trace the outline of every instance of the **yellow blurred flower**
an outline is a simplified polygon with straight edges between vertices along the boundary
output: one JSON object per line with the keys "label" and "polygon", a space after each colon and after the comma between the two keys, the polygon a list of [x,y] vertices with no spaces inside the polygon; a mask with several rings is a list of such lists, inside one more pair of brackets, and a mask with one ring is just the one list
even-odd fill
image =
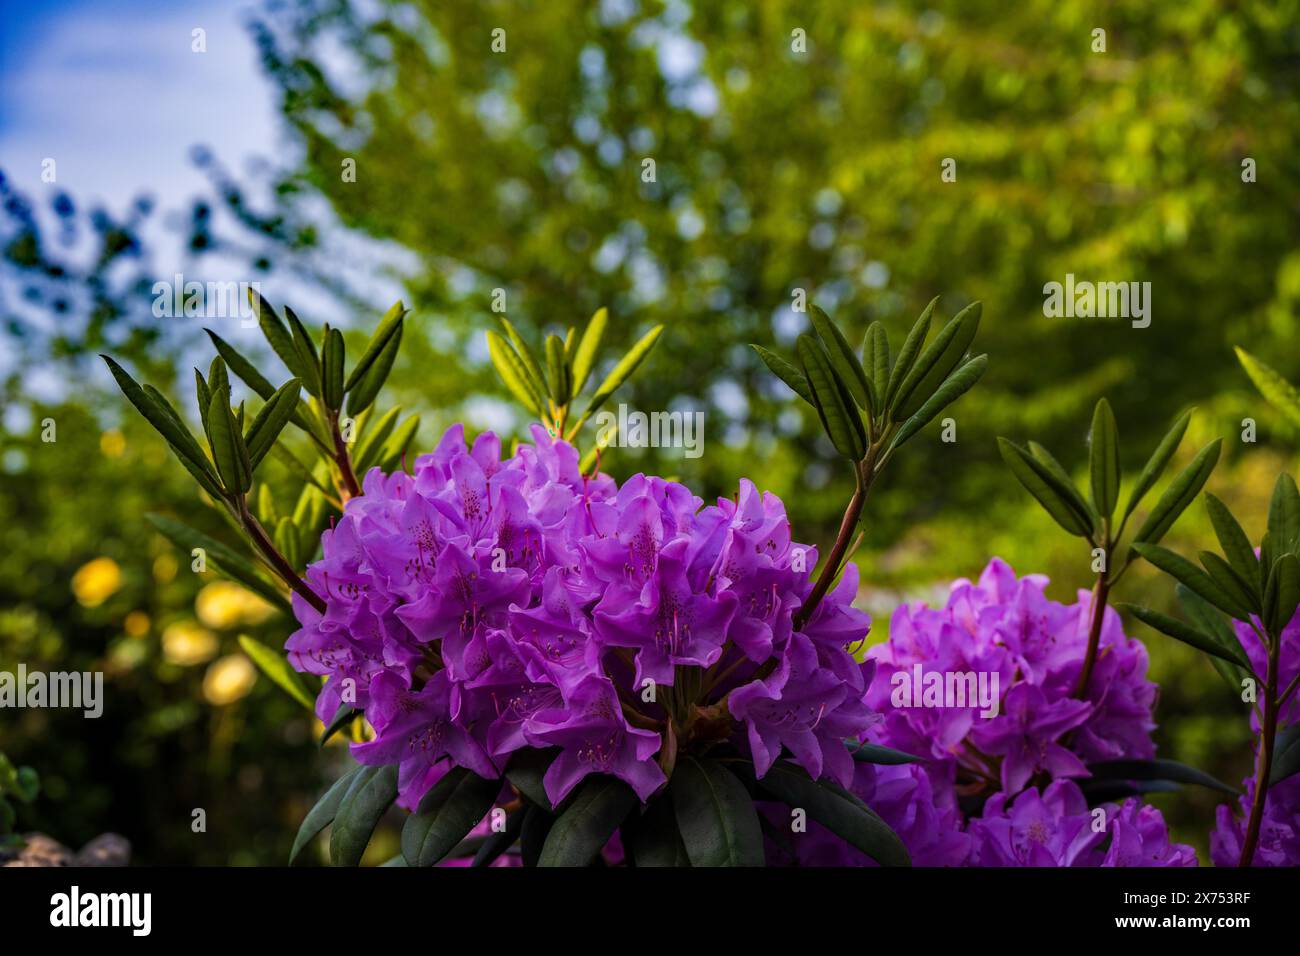
{"label": "yellow blurred flower", "polygon": [[77,570],[72,577],[72,589],[77,601],[85,607],[94,607],[100,605],[119,589],[121,582],[121,571],[117,563],[110,558],[101,557],[92,560]]}
{"label": "yellow blurred flower", "polygon": [[222,657],[211,664],[207,670],[203,683],[203,693],[208,702],[217,706],[230,704],[246,696],[256,681],[257,677],[256,670],[248,658],[241,654],[233,654]]}
{"label": "yellow blurred flower", "polygon": [[106,457],[113,458],[121,457],[126,448],[126,442],[122,433],[116,429],[111,429],[101,433],[100,444],[101,451]]}
{"label": "yellow blurred flower", "polygon": [[205,586],[200,592],[195,601],[196,614],[201,622],[209,627],[220,630],[228,629],[243,625],[253,625],[263,622],[272,614],[274,609],[260,597],[235,583],[227,581],[215,581]]}
{"label": "yellow blurred flower", "polygon": [[162,646],[165,659],[170,663],[182,666],[190,666],[206,662],[216,655],[219,645],[218,639],[215,634],[192,621],[182,621],[169,625],[164,631],[162,637]]}
{"label": "yellow blurred flower", "polygon": [[149,615],[142,611],[136,610],[127,614],[123,622],[123,629],[128,636],[135,638],[144,637],[148,632],[151,624]]}
{"label": "yellow blurred flower", "polygon": [[158,556],[153,563],[152,572],[156,582],[162,584],[168,583],[175,578],[178,568],[177,560],[172,553],[168,552]]}

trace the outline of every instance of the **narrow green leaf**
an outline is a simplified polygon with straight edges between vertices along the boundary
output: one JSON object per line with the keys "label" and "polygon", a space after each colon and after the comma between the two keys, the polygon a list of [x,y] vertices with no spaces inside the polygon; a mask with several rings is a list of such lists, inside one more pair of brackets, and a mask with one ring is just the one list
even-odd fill
{"label": "narrow green leaf", "polygon": [[246,455],[238,422],[230,407],[230,398],[228,390],[224,388],[213,392],[208,412],[212,455],[224,488],[233,495],[244,495],[251,487],[251,471],[245,468]]}
{"label": "narrow green leaf", "polygon": [[816,405],[806,377],[801,370],[781,357],[758,345],[750,345],[771,371],[802,398],[811,405]]}
{"label": "narrow green leaf", "polygon": [[1231,591],[1226,590],[1210,575],[1188,560],[1164,547],[1138,542],[1132,546],[1136,553],[1156,567],[1168,574],[1216,607],[1235,618],[1244,620],[1249,617],[1250,610],[1236,599]]}
{"label": "narrow green leaf", "polygon": [[1108,520],[1112,517],[1118,500],[1121,472],[1117,423],[1107,399],[1101,398],[1096,405],[1090,433],[1090,472],[1092,499],[1094,505],[1101,517]]}
{"label": "narrow green leaf", "polygon": [[903,424],[892,443],[892,447],[899,447],[941,413],[946,407],[954,402],[969,390],[982,376],[987,367],[988,362],[987,355],[978,355],[957,369],[913,415]]}
{"label": "narrow green leaf", "polygon": [[543,782],[545,774],[560,752],[558,748],[537,749],[525,748],[514,752],[505,773],[507,781],[526,799],[550,812],[554,810],[546,793]]}
{"label": "narrow green leaf", "polygon": [[347,410],[350,415],[357,416],[371,406],[390,374],[400,349],[403,333],[403,323],[399,322],[393,335],[388,338],[382,350],[361,376],[355,376],[356,382],[347,388]]}
{"label": "narrow green leaf", "polygon": [[384,445],[376,464],[382,471],[390,472],[400,465],[403,457],[409,449],[410,444],[418,430],[420,419],[418,415],[412,415],[403,421],[397,428],[392,436]]}
{"label": "narrow green leaf", "polygon": [[875,407],[879,412],[883,407],[889,385],[891,356],[887,333],[883,323],[874,320],[868,327],[863,341],[863,366],[869,373],[876,402]]}
{"label": "narrow green leaf", "polygon": [[884,407],[892,410],[895,406],[897,394],[904,380],[910,372],[925,342],[930,326],[932,314],[939,298],[935,296],[925,308],[905,339],[890,374],[889,382],[884,399]]}
{"label": "narrow green leaf", "polygon": [[314,711],[316,694],[320,687],[313,688],[306,677],[294,670],[282,652],[245,635],[241,635],[238,639],[239,646],[255,664],[278,686],[310,711]]}
{"label": "narrow green leaf", "polygon": [[320,398],[322,393],[322,372],[320,359],[311,335],[290,307],[285,305],[284,314],[289,326],[294,350],[302,373],[297,376],[301,378],[307,391],[315,397]]}
{"label": "narrow green leaf", "polygon": [[565,405],[569,401],[568,380],[568,369],[562,340],[558,336],[548,335],[545,341],[545,353],[547,365],[547,378],[550,397],[557,407]]}
{"label": "narrow green leaf", "polygon": [[634,791],[618,778],[602,775],[593,775],[586,778],[563,813],[557,818],[546,837],[538,862],[541,867],[562,867],[585,866],[591,863],[623,821],[637,806],[639,801]]}
{"label": "narrow green leaf", "polygon": [[1280,732],[1275,739],[1273,761],[1270,772],[1269,780],[1270,786],[1277,784],[1300,772],[1300,722],[1292,724]]}
{"label": "narrow green leaf", "polygon": [[329,724],[324,729],[318,740],[318,747],[323,748],[333,736],[350,725],[363,715],[363,711],[357,709],[347,704],[340,704]]}
{"label": "narrow green leaf", "polygon": [[251,466],[255,469],[274,444],[285,426],[292,417],[298,405],[301,383],[296,377],[283,384],[263,406],[249,427],[246,439]]}
{"label": "narrow green leaf", "polygon": [[1154,629],[1201,651],[1245,668],[1251,673],[1249,662],[1239,645],[1235,649],[1222,646],[1216,639],[1194,627],[1152,609],[1130,604],[1120,603],[1115,607],[1127,611]]}
{"label": "narrow green leaf", "polygon": [[1128,518],[1140,502],[1156,483],[1181,442],[1190,421],[1190,410],[1181,415],[1161,440],[1143,468],[1133,486],[1123,514],[1124,519]]}
{"label": "narrow green leaf", "polygon": [[1262,578],[1259,561],[1245,532],[1224,503],[1210,492],[1205,492],[1204,498],[1218,541],[1229,564],[1250,587],[1256,604],[1262,599]]}
{"label": "narrow green leaf", "polygon": [[300,826],[294,841],[288,861],[289,866],[294,865],[301,853],[335,818],[343,798],[364,768],[358,766],[349,771],[333,784],[307,814]]}
{"label": "narrow green leaf", "polygon": [[464,768],[458,767],[448,772],[422,799],[416,812],[407,818],[401,834],[402,855],[409,867],[430,867],[442,860],[488,813],[501,789],[501,780],[486,779]]}
{"label": "narrow green leaf", "polygon": [[[1177,584],[1175,591],[1179,604],[1197,628],[1217,641],[1223,647],[1230,648],[1239,644],[1232,627],[1218,610],[1184,585]],[[1209,661],[1234,694],[1239,693],[1246,674],[1240,667],[1219,657],[1209,656]]]}
{"label": "narrow green leaf", "polygon": [[[351,392],[358,385],[374,364],[388,348],[393,339],[401,335],[404,318],[408,313],[400,299],[384,314],[367,344],[366,348],[348,376],[344,386],[344,391]],[[354,415],[362,409],[353,409]]]}
{"label": "narrow green leaf", "polygon": [[905,752],[877,744],[849,742],[848,747],[855,761],[881,765],[898,765],[916,762],[921,758]]}
{"label": "narrow green leaf", "polygon": [[759,789],[788,806],[805,810],[809,818],[815,820],[883,866],[911,866],[911,861],[907,849],[894,831],[857,796],[829,781],[814,781],[801,769],[786,761],[778,761],[769,770],[767,774],[756,782]]}
{"label": "narrow green leaf", "polygon": [[859,408],[866,410],[869,414],[873,414],[872,387],[860,361],[841,331],[822,309],[814,305],[810,311],[811,323],[824,348],[831,365]]}
{"label": "narrow green leaf", "polygon": [[[1210,577],[1232,598],[1238,609],[1256,613],[1262,609],[1262,601],[1256,597],[1249,583],[1243,579],[1221,556],[1209,551],[1200,551],[1199,556],[1200,562]],[[1239,619],[1245,619],[1236,614]]]}
{"label": "narrow green leaf", "polygon": [[1289,552],[1280,556],[1274,564],[1265,588],[1264,610],[1265,620],[1272,635],[1279,635],[1294,617],[1300,602],[1300,559],[1293,553]]}
{"label": "narrow green leaf", "polygon": [[764,862],[762,832],[752,798],[741,781],[716,761],[684,754],[679,757],[668,788],[681,838],[693,867],[744,866],[762,866]]}
{"label": "narrow green leaf", "polygon": [[920,355],[900,385],[890,407],[890,413],[896,420],[905,420],[917,411],[964,358],[977,332],[982,312],[982,303],[974,302],[946,324],[933,341]]}
{"label": "narrow green leaf", "polygon": [[225,574],[241,583],[279,609],[291,614],[290,604],[281,592],[259,575],[254,567],[249,561],[221,542],[176,520],[157,514],[151,513],[144,516],[157,530],[188,555],[196,548],[203,548],[208,561],[213,564]]}
{"label": "narrow green leaf", "polygon": [[1159,541],[1201,490],[1217,463],[1221,449],[1222,439],[1216,439],[1204,447],[1187,467],[1172,481],[1134,537],[1135,541],[1154,543]]}
{"label": "narrow green leaf", "polygon": [[344,390],[345,344],[341,331],[328,325],[325,326],[322,356],[322,386],[321,399],[326,408],[336,412],[342,409]]}
{"label": "narrow green leaf", "polygon": [[1038,460],[1029,451],[1000,436],[997,442],[1003,459],[1015,477],[1061,527],[1069,533],[1087,538],[1094,528],[1090,515],[1080,509],[1077,502],[1078,494],[1069,483],[1064,483],[1049,467]]}
{"label": "narrow green leaf", "polygon": [[270,381],[261,374],[253,364],[233,347],[210,329],[203,329],[211,340],[219,355],[235,374],[242,381],[261,397],[266,400],[274,393],[275,388]]}
{"label": "narrow green leaf", "polygon": [[399,419],[402,406],[394,406],[376,421],[367,423],[362,430],[361,437],[354,452],[353,457],[358,472],[361,476],[373,463],[384,443],[391,435]]}
{"label": "narrow green leaf", "polygon": [[602,306],[592,317],[582,335],[573,359],[573,395],[579,394],[585,385],[594,366],[608,321],[608,310]]}
{"label": "narrow green leaf", "polygon": [[330,842],[330,855],[333,866],[358,866],[376,825],[397,797],[398,781],[398,769],[396,765],[381,767],[364,767],[349,787],[339,806],[331,829]]}
{"label": "narrow green leaf", "polygon": [[526,811],[521,808],[508,815],[504,829],[499,831],[493,830],[487,835],[475,854],[470,867],[476,868],[489,866],[504,853],[519,839]]}
{"label": "narrow green leaf", "polygon": [[487,336],[490,359],[498,374],[516,400],[540,420],[545,420],[547,416],[545,397],[535,390],[521,358],[505,339],[493,331],[488,331]]}
{"label": "narrow green leaf", "polygon": [[[524,378],[530,389],[540,396],[544,397],[548,390],[545,376],[539,363],[534,356],[531,350],[511,322],[503,316],[498,316],[499,321],[502,327],[506,332],[508,340],[522,364]],[[544,400],[541,407],[545,407]]]}
{"label": "narrow green leaf", "polygon": [[1267,528],[1277,554],[1300,551],[1300,493],[1293,478],[1289,474],[1280,473],[1275,483],[1269,506]]}
{"label": "narrow green leaf", "polygon": [[805,332],[797,341],[796,349],[814,398],[814,403],[824,428],[839,453],[855,463],[864,457],[866,438],[861,417],[845,388],[839,380],[818,340]]}
{"label": "narrow green leaf", "polygon": [[[249,297],[262,332],[273,350],[293,375],[307,382],[309,370],[305,368],[292,336],[269,303],[254,290],[249,289]],[[245,378],[245,382],[256,389],[255,383]],[[222,351],[218,345],[218,352]]]}
{"label": "narrow green leaf", "polygon": [[651,799],[642,815],[633,814],[627,826],[627,846],[634,866],[643,868],[690,867],[691,862],[678,827],[671,798],[665,793]]}
{"label": "narrow green leaf", "polygon": [[1240,791],[1220,781],[1211,775],[1191,766],[1167,759],[1118,759],[1087,764],[1094,779],[1113,780],[1168,781],[1181,784],[1193,784],[1234,796],[1239,795]]}
{"label": "narrow green leaf", "polygon": [[1300,395],[1292,385],[1270,367],[1239,347],[1235,351],[1240,362],[1256,387],[1269,403],[1281,412],[1296,425],[1300,425]]}
{"label": "narrow green leaf", "polygon": [[664,325],[657,325],[636,343],[599,385],[590,402],[581,417],[584,421],[597,411],[617,388],[621,386],[635,371],[653,349],[663,331]]}

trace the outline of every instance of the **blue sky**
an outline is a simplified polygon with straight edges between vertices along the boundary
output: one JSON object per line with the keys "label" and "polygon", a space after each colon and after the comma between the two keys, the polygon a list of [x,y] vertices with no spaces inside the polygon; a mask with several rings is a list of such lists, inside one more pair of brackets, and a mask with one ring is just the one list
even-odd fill
{"label": "blue sky", "polygon": [[[277,130],[274,105],[243,22],[249,5],[238,2],[167,0],[0,0],[0,164],[21,190],[38,196],[42,159],[53,158],[57,164],[57,184],[84,202],[97,200],[120,212],[141,190],[153,193],[164,209],[179,206],[204,183],[187,156],[191,145],[206,144],[237,174],[253,153],[276,148]],[[191,30],[205,29],[207,53],[191,53]]]}

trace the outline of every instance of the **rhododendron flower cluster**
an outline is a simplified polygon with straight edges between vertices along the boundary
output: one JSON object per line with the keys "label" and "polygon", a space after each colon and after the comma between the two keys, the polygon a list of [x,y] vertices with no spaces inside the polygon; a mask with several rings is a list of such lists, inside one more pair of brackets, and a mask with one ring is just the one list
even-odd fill
{"label": "rhododendron flower cluster", "polygon": [[375,737],[352,748],[362,764],[398,764],[401,804],[410,807],[454,765],[494,778],[520,748],[558,748],[543,781],[549,800],[557,805],[588,773],[614,774],[645,800],[664,783],[677,747],[728,742],[751,756],[760,778],[785,748],[810,775],[850,784],[855,767],[843,740],[861,736],[877,719],[863,699],[875,665],[856,663],[845,647],[866,637],[870,618],[850,606],[859,582],[852,565],[799,631],[792,620],[809,592],[815,549],[794,544],[781,500],[742,480],[737,496],[707,507],[683,485],[638,474],[619,487],[610,477],[582,475],[575,449],[535,425],[533,442],[503,460],[499,439],[487,432],[468,447],[460,425],[449,428],[434,452],[415,459],[413,473],[371,471],[323,542],[323,558],[309,567],[306,580],[327,605],[323,614],[295,596],[299,628],[286,644],[295,668],[326,677],[316,712],[327,723],[343,703],[364,710]]}
{"label": "rhododendron flower cluster", "polygon": [[[1268,866],[1300,866],[1300,776],[1293,775],[1270,786],[1265,796],[1259,843],[1254,854],[1253,865]],[[1256,781],[1254,772],[1242,783],[1244,791],[1235,810],[1230,804],[1219,805],[1216,812],[1216,826],[1210,838],[1211,857],[1217,866],[1234,866],[1240,860],[1245,836],[1246,820],[1255,795]],[[1290,688],[1300,673],[1300,613],[1282,629],[1279,659],[1279,688]],[[1235,632],[1256,673],[1265,672],[1265,651],[1256,631],[1242,622],[1234,622]],[[1280,738],[1286,738],[1300,720],[1300,694],[1293,693],[1279,711]],[[1258,735],[1260,728],[1258,710],[1252,709],[1251,728]],[[1256,744],[1256,768],[1259,748]]]}
{"label": "rhododendron flower cluster", "polygon": [[[922,757],[921,764],[902,767],[861,766],[854,788],[903,839],[917,861],[940,865],[1196,865],[1192,848],[1170,844],[1160,812],[1131,799],[1118,809],[1107,805],[1105,825],[1099,828],[1074,778],[1087,778],[1089,761],[1152,757],[1156,686],[1146,679],[1147,657],[1143,644],[1124,635],[1117,612],[1105,610],[1098,657],[1084,699],[1071,697],[1083,660],[1091,614],[1090,594],[1080,591],[1078,603],[1067,606],[1045,597],[1046,578],[1036,574],[1019,579],[1004,561],[993,559],[976,582],[956,581],[943,608],[902,605],[892,617],[889,640],[868,652],[879,667],[866,699],[885,718],[867,734],[869,740]],[[996,715],[982,713],[979,701],[939,701],[937,706],[895,706],[898,681],[912,678],[917,664],[926,672],[996,674],[1000,695]],[[979,812],[962,833],[961,799]],[[903,787],[911,798],[901,806],[887,796]]]}

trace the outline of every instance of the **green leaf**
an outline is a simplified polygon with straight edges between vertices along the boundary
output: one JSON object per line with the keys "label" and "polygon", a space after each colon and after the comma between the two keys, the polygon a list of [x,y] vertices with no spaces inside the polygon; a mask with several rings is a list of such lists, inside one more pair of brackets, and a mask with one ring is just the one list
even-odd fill
{"label": "green leaf", "polygon": [[1118,500],[1121,472],[1117,424],[1107,399],[1101,398],[1096,405],[1090,435],[1090,472],[1092,501],[1101,517],[1108,520],[1112,517]]}
{"label": "green leaf", "polygon": [[1258,605],[1262,597],[1262,578],[1259,561],[1246,534],[1224,503],[1210,492],[1206,492],[1204,498],[1217,538],[1229,564],[1249,586],[1254,597],[1254,604]]}
{"label": "green leaf", "polygon": [[283,653],[246,635],[242,635],[237,639],[241,648],[259,668],[265,674],[279,687],[310,711],[314,712],[316,694],[320,687],[313,688],[305,676],[294,670]]}
{"label": "green leaf", "polygon": [[326,324],[325,328],[322,355],[322,401],[326,408],[336,412],[341,410],[344,394],[345,344],[341,331]]}
{"label": "green leaf", "polygon": [[639,801],[634,791],[618,778],[602,775],[591,775],[584,780],[569,805],[555,821],[546,837],[537,866],[548,867],[586,866],[594,859],[623,821],[637,806]]}
{"label": "green leaf", "polygon": [[540,420],[545,420],[547,416],[545,397],[537,392],[520,357],[507,341],[495,332],[489,330],[487,337],[490,359],[498,374],[516,400]]}
{"label": "green leaf", "polygon": [[329,724],[323,731],[318,741],[318,746],[323,748],[333,736],[362,716],[363,712],[347,704],[340,704]]}
{"label": "green leaf", "polygon": [[691,862],[678,827],[671,798],[665,793],[654,797],[640,816],[633,814],[627,826],[627,846],[634,866],[643,868],[690,867]]}
{"label": "green leaf", "polygon": [[1190,421],[1190,410],[1181,415],[1161,440],[1143,468],[1133,486],[1123,514],[1124,519],[1128,518],[1136,507],[1157,481],[1180,444]]}
{"label": "green leaf", "polygon": [[[509,320],[503,316],[498,316],[499,322],[507,334],[508,340],[520,361],[522,365],[524,377],[532,391],[544,398],[547,393],[546,379],[540,366],[530,349]],[[541,408],[546,408],[544,399]]]}
{"label": "green leaf", "polygon": [[298,404],[301,384],[297,378],[288,381],[267,400],[251,424],[245,437],[251,467],[256,468],[274,444],[285,426],[293,416]]}
{"label": "green leaf", "polygon": [[545,353],[547,364],[548,385],[550,397],[557,407],[561,407],[568,403],[569,397],[568,377],[569,373],[562,340],[558,336],[548,335],[545,341]]}
{"label": "green leaf", "polygon": [[176,520],[150,512],[144,517],[169,540],[188,554],[195,548],[201,548],[205,551],[207,559],[223,573],[241,583],[285,613],[292,613],[290,603],[279,590],[259,575],[255,567],[246,559],[229,547],[213,538]]}
{"label": "green leaf", "polygon": [[[350,393],[358,386],[373,366],[389,348],[390,344],[401,335],[404,319],[408,312],[399,299],[383,316],[367,344],[366,348],[344,383],[344,390]],[[359,413],[363,408],[353,408],[349,405],[349,410],[354,414]]]}
{"label": "green leaf", "polygon": [[398,796],[398,766],[390,765],[382,767],[364,767],[348,788],[337,810],[330,836],[330,855],[333,866],[358,866],[372,834],[379,821]]}
{"label": "green leaf", "polygon": [[617,388],[621,386],[635,371],[653,349],[663,331],[664,325],[657,325],[636,343],[599,385],[590,402],[580,418],[584,421],[597,411]]}
{"label": "green leaf", "polygon": [[1217,463],[1221,449],[1222,438],[1211,442],[1201,449],[1190,464],[1173,480],[1135,535],[1134,540],[1140,542],[1157,543],[1164,535],[1201,490]]}
{"label": "green leaf", "polygon": [[1064,482],[1054,470],[1037,459],[1027,450],[1004,438],[998,437],[998,444],[1002,457],[1014,476],[1045,509],[1054,520],[1069,533],[1087,538],[1093,531],[1093,523],[1086,509],[1081,508],[1077,491],[1068,482]]}
{"label": "green leaf", "polygon": [[1183,557],[1163,547],[1138,542],[1133,545],[1133,550],[1154,566],[1168,574],[1219,609],[1239,620],[1248,619],[1250,612],[1250,607],[1239,602],[1231,591],[1226,589],[1210,575]]}
{"label": "green leaf", "polygon": [[[1196,627],[1227,649],[1239,644],[1232,628],[1218,611],[1208,602],[1182,584],[1177,584],[1174,590],[1180,605]],[[1234,694],[1239,692],[1246,674],[1240,667],[1221,658],[1210,655],[1209,661]]]}
{"label": "green leaf", "polygon": [[922,758],[899,750],[871,743],[858,743],[854,742],[849,744],[849,750],[855,761],[881,765],[898,765],[916,762]]}
{"label": "green leaf", "polygon": [[525,867],[537,867],[547,839],[556,819],[548,812],[535,805],[529,804],[524,811],[525,815],[520,834],[520,845],[521,861]]}
{"label": "green leaf", "polygon": [[1172,760],[1162,759],[1120,759],[1091,763],[1087,765],[1094,779],[1112,780],[1167,781],[1183,784],[1194,784],[1234,796],[1239,795],[1239,791],[1196,768]]}
{"label": "green leaf", "polygon": [[967,362],[955,371],[916,412],[903,424],[890,447],[899,447],[931,421],[941,412],[965,393],[980,379],[987,367],[988,362],[987,355],[979,355]]}
{"label": "green leaf", "polygon": [[204,330],[211,340],[218,353],[224,361],[239,378],[263,399],[267,399],[276,390],[271,382],[258,371],[255,366],[232,346],[211,330],[205,328]]}
{"label": "green leaf", "polygon": [[391,372],[400,348],[403,332],[403,324],[399,322],[395,332],[387,341],[382,350],[362,375],[356,376],[354,371],[355,383],[347,388],[347,410],[350,415],[357,416],[371,406]]}
{"label": "green leaf", "polygon": [[806,377],[797,367],[761,346],[755,344],[751,346],[771,371],[809,404],[815,406],[814,398]]}
{"label": "green leaf", "polygon": [[1300,425],[1300,395],[1292,385],[1270,367],[1239,347],[1235,351],[1240,362],[1256,387],[1269,403],[1281,412],[1296,425]]}
{"label": "green leaf", "polygon": [[831,365],[859,408],[863,409],[872,415],[874,407],[872,392],[873,388],[859,360],[841,331],[822,309],[814,305],[810,312],[811,323],[824,348]]}
{"label": "green leaf", "polygon": [[668,788],[682,841],[693,867],[746,866],[762,866],[764,862],[762,832],[752,798],[741,781],[723,766],[715,761],[683,754],[679,757]]}
{"label": "green leaf", "polygon": [[1244,609],[1250,612],[1259,612],[1262,607],[1261,599],[1257,599],[1249,583],[1243,579],[1221,556],[1209,551],[1200,551],[1199,556],[1202,565],[1211,578],[1233,599],[1239,609]]}
{"label": "green leaf", "polygon": [[594,366],[608,321],[608,310],[602,307],[591,318],[579,342],[573,361],[573,392],[575,396],[581,392]]}
{"label": "green leaf", "polygon": [[28,766],[21,766],[17,768],[12,788],[12,795],[22,803],[29,804],[36,800],[40,792],[40,785],[39,778],[35,770]]}
{"label": "green leaf", "polygon": [[1269,506],[1267,526],[1275,551],[1279,555],[1300,550],[1300,495],[1295,482],[1289,474],[1281,473],[1275,483]]}
{"label": "green leaf", "polygon": [[863,366],[870,374],[877,411],[882,410],[889,385],[891,354],[886,329],[880,321],[874,321],[868,326],[863,343]]}
{"label": "green leaf", "polygon": [[357,777],[365,768],[359,766],[352,769],[333,784],[307,814],[296,835],[288,860],[290,866],[294,865],[301,853],[335,818],[344,797]]}
{"label": "green leaf", "polygon": [[891,372],[883,404],[887,410],[895,407],[897,394],[904,380],[908,375],[927,337],[933,312],[939,298],[935,296],[925,308],[905,339]]}
{"label": "green leaf", "polygon": [[1154,629],[1206,653],[1242,667],[1253,674],[1248,660],[1239,645],[1234,648],[1224,647],[1216,639],[1194,627],[1152,609],[1125,603],[1118,603],[1116,608],[1127,611]]}
{"label": "green leaf", "polygon": [[839,454],[855,462],[860,461],[865,456],[865,434],[861,417],[843,385],[839,380],[818,340],[806,333],[798,337],[796,350],[813,394],[815,406],[825,430]]}
{"label": "green leaf", "polygon": [[213,392],[208,414],[212,455],[224,488],[232,495],[244,495],[251,486],[251,468],[246,467],[247,455],[238,423],[229,403],[230,397],[227,389],[223,388]]}
{"label": "green leaf", "polygon": [[977,332],[982,312],[982,303],[974,302],[946,324],[935,339],[921,354],[900,385],[890,406],[890,414],[898,420],[904,420],[912,416],[934,393],[951,372],[962,362]]}
{"label": "green leaf", "polygon": [[1279,733],[1275,739],[1273,760],[1269,777],[1269,786],[1277,784],[1300,772],[1300,722],[1291,725]]}
{"label": "green leaf", "polygon": [[283,310],[290,329],[294,351],[297,356],[301,372],[298,376],[302,379],[305,388],[311,395],[320,398],[322,394],[322,369],[315,345],[308,331],[290,307],[286,305]]}
{"label": "green leaf", "polygon": [[[276,548],[286,560],[291,567],[298,568],[303,566],[301,559],[299,544],[300,533],[290,517],[284,516],[275,523],[274,542]],[[263,490],[269,486],[263,485]]]}
{"label": "green leaf", "polygon": [[107,355],[101,355],[126,398],[163,437],[176,455],[206,490],[216,497],[221,497],[216,474],[207,458],[189,430],[180,423],[179,417],[166,401],[161,403],[142,388],[135,381],[117,362]]}
{"label": "green leaf", "polygon": [[559,754],[559,748],[536,749],[526,748],[515,751],[505,772],[506,779],[519,793],[533,803],[549,811],[554,810],[544,788],[543,780],[546,772]]}
{"label": "green leaf", "polygon": [[448,772],[422,799],[416,812],[407,818],[401,834],[402,855],[409,867],[430,867],[442,860],[488,813],[501,789],[501,780],[486,779],[467,769],[458,767]]}
{"label": "green leaf", "polygon": [[1271,634],[1280,635],[1283,629],[1292,619],[1300,602],[1300,560],[1294,553],[1288,552],[1277,559],[1273,566],[1266,585],[1263,605],[1265,621]]}
{"label": "green leaf", "polygon": [[[304,381],[308,381],[309,369],[304,366],[292,336],[269,303],[254,290],[249,289],[249,297],[263,334],[273,350],[293,375]],[[255,387],[253,382],[246,380],[250,387]]]}
{"label": "green leaf", "polygon": [[384,443],[392,433],[400,416],[401,406],[394,406],[373,423],[367,421],[353,456],[358,475],[363,475],[366,470],[372,466]]}
{"label": "green leaf", "polygon": [[815,820],[883,866],[911,866],[907,849],[894,831],[860,799],[838,785],[828,781],[814,781],[801,769],[785,761],[777,761],[764,777],[756,781],[757,788],[792,808],[803,809],[811,819]]}
{"label": "green leaf", "polygon": [[271,447],[271,453],[303,482],[327,494],[335,493],[329,488],[315,475],[313,471],[282,444],[273,445]]}
{"label": "green leaf", "polygon": [[384,446],[376,465],[386,472],[391,472],[399,465],[411,442],[418,430],[420,419],[418,415],[413,415],[404,420]]}

